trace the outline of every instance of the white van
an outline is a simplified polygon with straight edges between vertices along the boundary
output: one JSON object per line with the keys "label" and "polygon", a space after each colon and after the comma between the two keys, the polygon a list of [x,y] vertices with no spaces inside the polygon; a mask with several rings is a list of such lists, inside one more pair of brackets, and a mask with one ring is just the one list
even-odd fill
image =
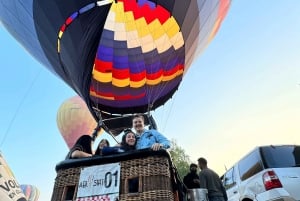
{"label": "white van", "polygon": [[256,148],[239,161],[223,175],[223,182],[227,192],[228,197],[228,201],[300,201],[300,146],[294,145],[286,145],[274,146],[262,146]]}

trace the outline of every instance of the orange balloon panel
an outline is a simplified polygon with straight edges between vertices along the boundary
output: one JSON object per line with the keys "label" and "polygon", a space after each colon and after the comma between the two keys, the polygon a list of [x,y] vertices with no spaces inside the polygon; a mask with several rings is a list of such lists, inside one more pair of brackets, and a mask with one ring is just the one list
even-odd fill
{"label": "orange balloon panel", "polygon": [[[71,148],[79,137],[84,134],[89,134],[91,135],[97,125],[97,123],[91,114],[85,102],[79,96],[75,96],[71,98],[62,103],[62,104],[59,109],[57,115],[57,124],[60,131],[65,141],[69,148]],[[104,131],[99,131],[102,132]]]}

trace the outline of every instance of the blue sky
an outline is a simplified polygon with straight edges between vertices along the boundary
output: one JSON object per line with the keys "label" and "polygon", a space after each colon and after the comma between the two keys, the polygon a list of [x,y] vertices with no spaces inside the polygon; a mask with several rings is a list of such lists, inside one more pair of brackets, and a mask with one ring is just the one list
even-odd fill
{"label": "blue sky", "polygon": [[[171,139],[176,139],[178,144],[182,147],[194,162],[199,156],[208,158],[208,165],[220,174],[224,173],[224,165],[229,167],[244,155],[256,146],[268,144],[300,144],[300,61],[299,57],[300,47],[300,17],[299,13],[300,1],[296,0],[277,1],[266,0],[264,1],[233,1],[228,14],[216,37],[202,54],[196,59],[186,75],[176,95],[165,105],[154,112],[160,131]],[[40,201],[50,200],[55,177],[55,165],[63,159],[68,151],[67,147],[57,128],[56,119],[57,111],[62,102],[76,94],[68,86],[33,59],[8,33],[0,24],[0,66],[1,70],[0,79],[1,110],[0,121],[0,149],[20,184],[31,184],[36,186],[41,190]]]}

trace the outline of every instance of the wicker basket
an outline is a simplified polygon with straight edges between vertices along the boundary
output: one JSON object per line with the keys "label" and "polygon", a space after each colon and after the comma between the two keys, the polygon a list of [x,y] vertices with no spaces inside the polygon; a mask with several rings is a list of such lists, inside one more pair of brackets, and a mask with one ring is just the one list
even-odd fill
{"label": "wicker basket", "polygon": [[[77,191],[81,168],[96,165],[106,164],[115,162],[119,162],[121,166],[121,175],[119,197],[119,201],[173,201],[178,199],[174,190],[174,177],[172,165],[169,155],[166,151],[162,150],[157,152],[140,150],[134,152],[102,157],[95,157],[88,159],[79,159],[64,161],[56,166],[57,175],[51,201],[58,201],[75,200],[76,198]],[[132,193],[129,189],[129,182],[134,179],[138,181],[138,186],[136,192]]]}

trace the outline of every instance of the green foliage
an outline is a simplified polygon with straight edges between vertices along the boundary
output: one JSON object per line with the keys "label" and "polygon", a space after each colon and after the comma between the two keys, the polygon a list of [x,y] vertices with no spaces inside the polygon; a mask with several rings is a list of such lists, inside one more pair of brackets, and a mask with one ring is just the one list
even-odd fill
{"label": "green foliage", "polygon": [[191,162],[189,157],[185,152],[185,150],[178,145],[175,139],[172,139],[171,142],[172,146],[171,147],[170,152],[172,159],[172,160],[174,164],[177,168],[178,173],[181,179],[189,172],[189,166]]}

